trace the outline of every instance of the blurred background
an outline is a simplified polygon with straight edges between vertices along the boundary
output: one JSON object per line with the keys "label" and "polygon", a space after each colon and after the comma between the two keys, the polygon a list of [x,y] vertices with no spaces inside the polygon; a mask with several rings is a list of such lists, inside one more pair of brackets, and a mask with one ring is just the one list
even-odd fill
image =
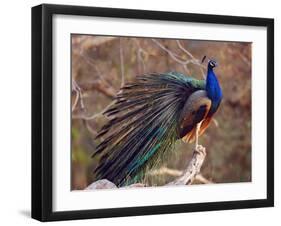
{"label": "blurred background", "polygon": [[[146,73],[175,71],[190,75],[198,79],[204,79],[206,72],[206,62],[202,65],[201,60],[204,55],[217,61],[220,66],[215,69],[222,88],[224,97],[214,121],[198,141],[207,149],[207,156],[201,170],[201,180],[196,180],[195,183],[216,183],[247,182],[251,181],[251,43],[185,40],[99,36],[81,35],[71,35],[72,47],[72,154],[71,158],[72,162],[71,176],[72,180],[71,190],[83,189],[96,180],[92,170],[98,165],[98,160],[90,158],[98,143],[93,138],[108,119],[102,115],[102,111],[112,102],[121,85],[134,79],[135,76]],[[176,150],[172,155],[168,162],[163,162],[161,168],[149,172],[149,185],[162,185],[172,180],[181,173],[188,163],[191,157],[194,144],[186,144],[179,140],[176,145]]]}

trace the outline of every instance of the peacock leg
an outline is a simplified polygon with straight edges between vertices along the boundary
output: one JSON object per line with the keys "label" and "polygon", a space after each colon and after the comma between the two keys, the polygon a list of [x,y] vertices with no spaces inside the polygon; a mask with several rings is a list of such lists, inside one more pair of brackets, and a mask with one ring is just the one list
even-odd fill
{"label": "peacock leg", "polygon": [[201,122],[200,122],[196,124],[196,128],[195,141],[195,150],[199,149],[198,148],[199,133],[201,124]]}

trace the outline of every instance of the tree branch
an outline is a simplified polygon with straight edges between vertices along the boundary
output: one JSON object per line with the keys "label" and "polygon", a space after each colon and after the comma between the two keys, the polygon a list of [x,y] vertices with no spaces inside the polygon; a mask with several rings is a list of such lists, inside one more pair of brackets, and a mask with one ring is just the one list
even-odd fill
{"label": "tree branch", "polygon": [[198,174],[195,176],[195,180],[196,180],[203,184],[212,184],[215,182],[211,182],[213,181],[206,179],[202,174]]}
{"label": "tree branch", "polygon": [[94,81],[93,81],[89,83],[80,84],[81,89],[83,89],[83,91],[94,90],[96,90],[101,93],[113,100],[116,95],[116,92],[114,88],[105,84],[104,82],[99,79]]}
{"label": "tree branch", "polygon": [[173,181],[167,184],[168,186],[171,185],[184,185],[188,184],[188,185],[192,184],[192,183],[195,178],[200,172],[201,167],[205,159],[206,155],[206,150],[203,146],[199,145],[197,148],[197,149],[194,150],[192,158],[187,167],[184,171],[182,175]]}
{"label": "tree branch", "polygon": [[74,104],[72,106],[72,113],[76,107],[79,100],[80,100],[80,106],[82,110],[85,108],[83,99],[82,92],[80,87],[75,80],[72,80],[72,89],[76,94],[75,101],[74,99]]}
{"label": "tree branch", "polygon": [[176,40],[177,45],[180,50],[191,59],[189,59],[186,60],[181,58],[178,54],[165,47],[165,46],[155,39],[151,39],[154,43],[164,51],[167,52],[170,57],[176,62],[182,65],[184,69],[188,74],[189,72],[189,70],[187,66],[189,64],[193,64],[199,67],[203,78],[205,78],[204,68],[205,70],[206,68],[206,66],[202,65],[199,60],[192,55],[188,50],[183,47],[179,40]]}
{"label": "tree branch", "polygon": [[112,105],[115,101],[115,100],[111,102],[103,109],[103,110],[97,113],[95,113],[91,115],[88,116],[84,115],[78,115],[72,114],[72,118],[75,119],[91,120],[95,119],[99,117],[103,116],[103,114],[108,108],[112,106]]}
{"label": "tree branch", "polygon": [[125,80],[124,69],[124,64],[123,49],[123,45],[122,40],[120,37],[119,44],[120,44],[119,49],[120,60],[121,74],[121,86],[122,88],[125,84]]}

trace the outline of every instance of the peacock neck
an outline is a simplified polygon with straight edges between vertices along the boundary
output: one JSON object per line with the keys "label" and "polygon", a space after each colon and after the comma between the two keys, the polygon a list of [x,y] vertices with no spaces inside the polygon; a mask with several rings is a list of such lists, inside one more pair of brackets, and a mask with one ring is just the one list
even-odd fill
{"label": "peacock neck", "polygon": [[222,92],[218,81],[212,67],[208,67],[206,83],[206,89],[208,97],[211,99],[214,104],[219,104],[222,98]]}

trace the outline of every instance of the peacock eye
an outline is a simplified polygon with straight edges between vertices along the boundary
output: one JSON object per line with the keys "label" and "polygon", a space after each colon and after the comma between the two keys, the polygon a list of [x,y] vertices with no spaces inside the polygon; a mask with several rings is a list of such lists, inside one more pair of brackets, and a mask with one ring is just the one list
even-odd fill
{"label": "peacock eye", "polygon": [[210,61],[210,66],[212,67],[216,67],[216,62],[214,61]]}

